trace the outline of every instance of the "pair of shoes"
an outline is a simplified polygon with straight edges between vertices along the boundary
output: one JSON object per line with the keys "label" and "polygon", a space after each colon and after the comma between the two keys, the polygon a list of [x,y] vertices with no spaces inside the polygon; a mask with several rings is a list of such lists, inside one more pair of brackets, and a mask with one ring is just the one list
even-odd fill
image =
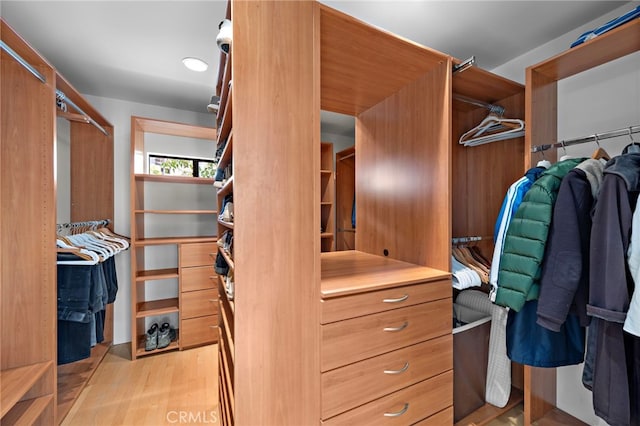
{"label": "pair of shoes", "polygon": [[177,335],[176,330],[170,327],[169,323],[165,322],[159,328],[157,323],[153,323],[146,333],[145,351],[150,351],[158,349],[162,349],[168,346],[170,342],[176,340]]}

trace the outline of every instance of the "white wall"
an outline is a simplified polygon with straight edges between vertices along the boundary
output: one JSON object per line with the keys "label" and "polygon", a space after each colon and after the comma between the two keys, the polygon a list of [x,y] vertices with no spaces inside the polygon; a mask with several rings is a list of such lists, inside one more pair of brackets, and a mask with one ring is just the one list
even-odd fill
{"label": "white wall", "polygon": [[[636,53],[559,82],[558,87],[558,140],[580,137],[640,124],[640,53]],[[496,73],[523,83],[525,78],[525,68],[547,59],[567,49],[572,42],[581,34],[627,12],[637,6],[640,2],[631,2],[626,6],[622,7],[583,27],[572,31],[493,70]],[[607,425],[604,421],[593,414],[592,394],[581,385],[582,365],[559,368],[557,382],[557,406],[590,425]],[[622,150],[630,141],[628,136],[602,141],[601,146],[612,156],[620,154]],[[567,154],[573,156],[590,156],[596,148],[596,143],[588,143],[567,148]],[[560,149],[557,155],[561,156],[566,154]],[[640,142],[640,135],[635,135],[636,140]]]}
{"label": "white wall", "polygon": [[[114,215],[115,231],[120,234],[130,236],[130,121],[132,115],[211,127],[214,121],[213,114],[199,113],[88,95],[83,95],[114,127]],[[116,260],[119,288],[114,308],[114,345],[131,341],[130,260],[130,255],[127,251],[118,255]],[[162,188],[162,197],[156,198],[159,204],[164,200],[173,200],[175,205],[186,198],[190,200],[197,199],[208,200],[207,195],[202,193],[205,188],[211,190],[212,200],[216,200],[214,190],[205,184],[192,191],[183,189],[184,185],[168,185]],[[177,258],[172,251],[159,249],[159,255],[154,257],[160,262],[174,262],[177,266]],[[207,157],[212,157],[216,149],[212,145],[210,154],[206,150],[189,155]],[[166,148],[161,140],[153,149],[162,152]],[[170,322],[175,326],[177,320],[173,317]],[[160,298],[161,294],[149,295]],[[195,227],[202,226],[198,222]],[[191,207],[194,209],[206,207]],[[207,203],[203,200],[202,205]]]}

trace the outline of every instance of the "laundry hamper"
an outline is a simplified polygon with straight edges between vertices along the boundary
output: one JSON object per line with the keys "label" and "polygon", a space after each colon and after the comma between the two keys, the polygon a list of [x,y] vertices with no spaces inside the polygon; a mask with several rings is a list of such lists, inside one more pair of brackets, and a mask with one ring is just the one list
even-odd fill
{"label": "laundry hamper", "polygon": [[485,394],[490,333],[491,329],[491,316],[460,304],[453,303],[454,317],[453,339],[454,357],[454,421],[457,422],[485,404]]}

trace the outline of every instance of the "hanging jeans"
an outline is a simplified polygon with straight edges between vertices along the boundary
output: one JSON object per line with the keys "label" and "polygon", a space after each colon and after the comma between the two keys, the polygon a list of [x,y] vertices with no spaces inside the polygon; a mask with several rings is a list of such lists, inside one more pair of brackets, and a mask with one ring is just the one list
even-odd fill
{"label": "hanging jeans", "polygon": [[93,313],[89,310],[91,286],[90,285],[93,265],[58,265],[57,270],[58,294],[58,331],[57,335],[58,345],[58,364],[65,364],[89,357],[91,350],[90,338]]}

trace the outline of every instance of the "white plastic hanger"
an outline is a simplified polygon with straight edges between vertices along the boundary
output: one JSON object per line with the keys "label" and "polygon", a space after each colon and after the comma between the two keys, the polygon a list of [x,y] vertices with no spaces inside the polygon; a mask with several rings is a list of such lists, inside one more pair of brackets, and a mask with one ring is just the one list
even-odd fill
{"label": "white plastic hanger", "polygon": [[496,141],[519,137],[524,135],[524,129],[525,125],[524,120],[503,118],[495,113],[491,112],[476,126],[463,134],[459,140],[459,144],[466,146],[475,146]]}

